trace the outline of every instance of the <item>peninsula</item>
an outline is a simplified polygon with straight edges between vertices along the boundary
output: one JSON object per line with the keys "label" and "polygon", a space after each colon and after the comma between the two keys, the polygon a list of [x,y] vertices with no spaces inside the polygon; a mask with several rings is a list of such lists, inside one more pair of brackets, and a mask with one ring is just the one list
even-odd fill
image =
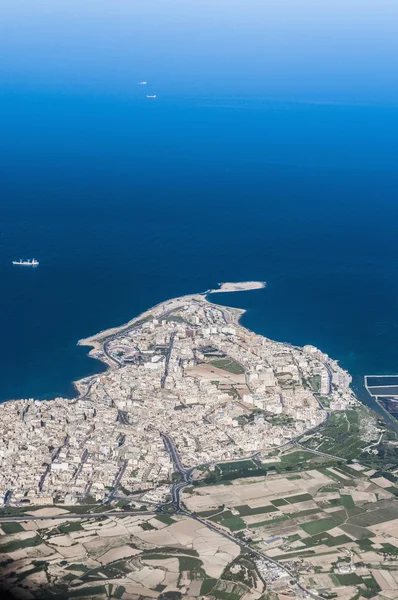
{"label": "peninsula", "polygon": [[[379,589],[384,571],[357,570],[353,552],[357,553],[362,564],[370,562],[380,570],[388,548],[392,547],[388,523],[398,520],[393,473],[388,481],[369,465],[384,465],[394,454],[397,440],[370,410],[358,403],[350,387],[351,377],[338,363],[313,346],[296,347],[260,336],[240,325],[243,310],[214,304],[206,294],[195,294],[165,301],[120,327],[108,330],[78,342],[91,347],[90,355],[108,365],[107,372],[77,381],[78,399],[57,398],[51,401],[17,400],[0,405],[0,536],[0,577],[23,599],[56,597],[137,600],[144,598],[200,600],[232,597],[247,600],[320,598],[317,590],[327,589],[335,598],[336,581],[350,590],[343,598],[355,598],[364,585]],[[224,283],[219,291],[240,291],[265,287],[262,282]],[[363,535],[372,536],[372,523],[377,537],[362,546]],[[330,546],[337,564],[330,565]],[[361,558],[360,552],[372,554],[372,559]]]}
{"label": "peninsula", "polygon": [[[162,439],[161,434],[172,436],[184,465],[194,466],[240,458],[257,453],[265,458],[269,452],[290,442],[325,421],[333,410],[343,410],[357,402],[350,388],[351,377],[336,362],[312,346],[300,348],[267,339],[244,328],[239,321],[243,310],[213,304],[201,293],[165,301],[122,326],[105,331],[78,342],[92,347],[90,355],[108,364],[107,372],[75,382],[80,396],[73,400],[58,398],[52,401],[18,400],[1,404],[0,409],[2,442],[0,446],[1,465],[0,484],[3,502],[17,504],[22,501],[34,503],[52,503],[55,498],[81,499],[91,495],[97,500],[104,500],[123,486],[134,492],[156,487],[156,492],[148,492],[147,497],[157,500],[168,495],[169,485],[158,486],[170,480],[173,467]],[[232,291],[262,287],[263,283],[251,282],[247,284],[223,284],[222,289]]]}

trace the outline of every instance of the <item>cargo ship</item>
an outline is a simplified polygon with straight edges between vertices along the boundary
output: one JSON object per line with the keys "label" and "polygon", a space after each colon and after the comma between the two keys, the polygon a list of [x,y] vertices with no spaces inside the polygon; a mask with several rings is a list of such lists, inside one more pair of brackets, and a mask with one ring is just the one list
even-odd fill
{"label": "cargo ship", "polygon": [[27,266],[38,266],[39,264],[39,262],[34,258],[32,259],[24,260],[20,259],[19,261],[12,261],[13,266],[14,265]]}

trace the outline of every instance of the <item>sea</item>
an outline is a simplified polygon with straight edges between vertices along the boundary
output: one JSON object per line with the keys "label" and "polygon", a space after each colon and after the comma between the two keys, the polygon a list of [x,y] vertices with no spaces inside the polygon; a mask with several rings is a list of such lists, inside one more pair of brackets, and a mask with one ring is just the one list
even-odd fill
{"label": "sea", "polygon": [[[77,340],[127,321],[165,299],[215,288],[220,281],[266,280],[265,289],[213,296],[213,301],[246,309],[241,324],[267,337],[299,345],[313,344],[334,358],[352,374],[358,394],[368,402],[362,388],[363,375],[398,373],[398,81],[393,72],[398,46],[393,24],[398,10],[395,3],[382,0],[375,16],[371,3],[305,2],[254,0],[249,10],[239,2],[125,1],[82,3],[60,0],[55,4],[5,1],[0,29],[0,52],[3,58],[0,80],[0,399],[74,397],[74,380],[103,371],[104,365],[87,357],[87,348],[77,346]],[[14,267],[11,260],[36,257],[41,263],[37,268]],[[361,19],[355,18],[354,4],[361,10]]]}

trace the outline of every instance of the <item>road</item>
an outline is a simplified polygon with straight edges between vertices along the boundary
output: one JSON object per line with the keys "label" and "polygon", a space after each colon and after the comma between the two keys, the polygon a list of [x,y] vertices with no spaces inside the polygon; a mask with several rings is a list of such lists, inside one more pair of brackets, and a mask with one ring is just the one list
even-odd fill
{"label": "road", "polygon": [[172,332],[170,337],[170,341],[166,356],[165,367],[164,374],[161,380],[161,388],[163,389],[165,386],[166,381],[168,374],[168,372],[169,364],[172,352],[173,345],[176,333],[177,332]]}
{"label": "road", "polygon": [[152,511],[117,511],[109,512],[87,513],[67,513],[59,515],[37,516],[30,515],[16,516],[0,516],[0,522],[21,522],[34,521],[49,520],[82,519],[104,517],[116,517],[133,516],[154,515],[158,512],[154,510]]}
{"label": "road", "polygon": [[329,392],[328,390],[329,395],[331,395],[333,390],[332,389],[332,383],[333,375],[329,364],[326,360],[324,363],[324,365],[328,373],[329,383]]}
{"label": "road", "polygon": [[[176,513],[199,522],[209,529],[237,544],[251,555],[287,574],[300,590],[315,600],[319,600],[319,596],[303,587],[294,572],[284,565],[253,548],[246,542],[204,518],[181,507],[181,492],[185,486],[192,485],[191,474],[196,467],[187,468],[183,466],[177,447],[172,437],[166,433],[161,433],[166,449],[173,463],[175,470],[182,476],[183,481],[173,484],[171,488],[171,503],[158,505],[153,511],[120,511],[76,514],[72,513],[37,517],[33,515],[1,516],[0,522],[20,522],[44,520],[69,520],[94,518],[154,515],[160,512],[170,512],[171,505]],[[127,465],[125,460],[116,478],[114,488],[107,501],[108,502],[115,498],[120,481]]]}
{"label": "road", "polygon": [[[192,484],[191,476],[192,472],[196,467],[186,468],[183,465],[177,448],[173,439],[169,434],[161,433],[167,451],[172,459],[176,471],[182,475],[184,481],[172,485],[171,491],[172,501],[171,503],[175,508],[178,513],[201,523],[209,529],[239,545],[252,555],[288,574],[290,578],[294,580],[299,589],[314,599],[319,600],[319,596],[308,590],[301,585],[296,575],[289,568],[259,551],[252,548],[249,544],[225,530],[218,527],[212,522],[205,519],[185,509],[181,508],[181,500],[180,495],[184,487]],[[158,510],[167,509],[167,505],[161,505]]]}
{"label": "road", "polygon": [[108,504],[113,500],[116,493],[117,493],[120,482],[126,469],[128,464],[128,460],[124,460],[115,479],[115,482],[113,488],[108,497],[105,501],[104,504]]}
{"label": "road", "polygon": [[[171,504],[178,511],[181,509],[180,496],[182,489],[187,486],[192,484],[191,475],[196,467],[186,468],[183,465],[178,451],[174,441],[170,435],[166,433],[161,433],[165,448],[171,458],[176,472],[178,472],[182,477],[184,481],[175,483],[172,485],[170,490],[172,499]],[[160,511],[168,511],[170,504],[158,506]]]}

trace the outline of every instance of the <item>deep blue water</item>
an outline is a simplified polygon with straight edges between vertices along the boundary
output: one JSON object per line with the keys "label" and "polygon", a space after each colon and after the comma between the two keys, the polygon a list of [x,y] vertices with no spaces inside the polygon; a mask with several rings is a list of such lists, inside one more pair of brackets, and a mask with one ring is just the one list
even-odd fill
{"label": "deep blue water", "polygon": [[[21,397],[49,398],[73,394],[72,381],[103,368],[76,345],[78,339],[126,321],[164,299],[213,287],[220,281],[267,280],[266,290],[216,296],[215,300],[248,309],[242,324],[269,337],[298,344],[312,343],[339,360],[357,378],[369,373],[398,372],[398,265],[397,254],[398,192],[398,83],[392,74],[398,44],[390,24],[395,5],[386,1],[375,19],[367,2],[361,3],[362,19],[352,30],[339,16],[344,4],[323,4],[325,13],[314,12],[315,2],[304,1],[299,18],[286,18],[266,2],[253,2],[256,9],[249,13],[236,3],[164,3],[90,2],[79,9],[78,3],[61,1],[50,11],[43,0],[30,12],[30,3],[8,3],[0,30],[0,50],[5,58],[0,77],[0,370],[0,400]],[[40,260],[39,269],[13,268],[12,259],[34,256]],[[329,47],[337,25],[341,43],[332,53]],[[146,100],[146,93],[157,93],[156,101]],[[227,22],[219,4],[229,7]],[[313,21],[304,21],[306,8]],[[147,88],[136,83],[147,78]]]}

